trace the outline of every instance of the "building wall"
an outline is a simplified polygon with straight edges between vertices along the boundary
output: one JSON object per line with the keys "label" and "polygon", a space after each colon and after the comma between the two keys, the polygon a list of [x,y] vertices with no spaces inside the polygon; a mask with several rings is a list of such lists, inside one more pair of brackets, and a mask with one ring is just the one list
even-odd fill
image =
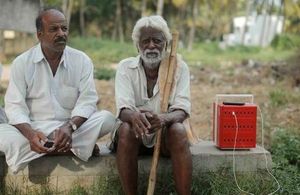
{"label": "building wall", "polygon": [[40,8],[40,1],[38,0],[0,0],[0,30],[14,30],[24,32],[31,32],[31,33],[35,32],[35,19],[37,15]]}

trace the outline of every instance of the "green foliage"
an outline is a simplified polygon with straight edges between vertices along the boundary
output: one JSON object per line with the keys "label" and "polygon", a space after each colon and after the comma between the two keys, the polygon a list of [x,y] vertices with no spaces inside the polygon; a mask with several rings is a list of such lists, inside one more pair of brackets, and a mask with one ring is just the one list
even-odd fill
{"label": "green foliage", "polygon": [[288,101],[288,96],[287,96],[285,91],[284,90],[276,89],[272,91],[269,94],[270,99],[271,103],[271,105],[276,106],[274,107],[281,106],[285,105]]}
{"label": "green foliage", "polygon": [[107,68],[103,67],[104,68],[96,68],[95,72],[94,73],[94,78],[98,79],[99,80],[109,80],[113,78],[114,78],[115,74],[115,70],[111,68]]}
{"label": "green foliage", "polygon": [[68,195],[88,195],[88,194],[87,190],[83,187],[79,185],[75,185],[68,193]]}
{"label": "green foliage", "polygon": [[289,34],[284,34],[280,35],[276,35],[274,39],[272,40],[271,45],[273,48],[281,50],[291,49],[295,48],[299,48],[300,46],[300,37],[295,35]]}
{"label": "green foliage", "polygon": [[295,194],[296,192],[300,192],[300,134],[290,133],[294,131],[293,130],[279,129],[274,134],[272,138],[272,143],[271,148],[272,158],[274,162],[274,165],[273,169],[276,177],[279,181],[282,186],[281,194]]}
{"label": "green foliage", "polygon": [[290,133],[288,133],[292,131],[288,131],[283,129],[278,129],[274,134],[272,140],[272,149],[271,151],[273,155],[277,162],[283,165],[291,164],[292,165],[297,165],[300,169],[300,133],[299,135]]}
{"label": "green foliage", "polygon": [[101,67],[112,64],[113,63],[117,63],[121,60],[128,57],[137,55],[137,52],[132,43],[121,43],[109,40],[102,40],[98,38],[94,37],[84,38],[79,37],[75,37],[70,40],[70,45],[73,47],[83,51],[86,52],[93,61],[95,67]]}
{"label": "green foliage", "polygon": [[[208,43],[202,43],[194,44],[194,49],[191,51],[181,47],[178,51],[178,53],[182,54],[184,60],[191,66],[208,66],[219,67],[226,63],[239,63],[246,59],[250,59],[263,62],[281,60],[288,58],[293,55],[297,51],[296,49],[284,50],[280,51],[273,48],[269,47],[262,49],[258,47],[250,47],[240,46],[230,47],[226,49],[220,49],[217,42],[210,42]],[[138,53],[134,45],[130,42],[121,43],[114,41],[101,39],[94,37],[80,38],[82,37],[75,37],[70,39],[70,45],[75,48],[76,48],[85,52],[90,56],[94,63],[96,67],[105,67],[108,65],[115,64],[124,59],[128,57],[136,56]]]}

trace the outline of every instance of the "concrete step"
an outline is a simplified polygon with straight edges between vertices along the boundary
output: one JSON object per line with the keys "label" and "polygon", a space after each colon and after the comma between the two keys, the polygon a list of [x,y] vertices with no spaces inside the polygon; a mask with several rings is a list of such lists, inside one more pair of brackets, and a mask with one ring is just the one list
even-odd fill
{"label": "concrete step", "polygon": [[[115,155],[110,153],[104,143],[99,143],[101,153],[101,157],[92,157],[88,162],[84,162],[73,156],[47,156],[33,161],[22,171],[15,175],[8,169],[3,155],[0,154],[0,176],[5,184],[10,185],[17,186],[22,189],[26,189],[43,184],[47,184],[59,190],[67,190],[74,186],[74,183],[79,183],[83,186],[88,186],[92,184],[95,178],[108,175],[109,174],[116,175],[118,174],[116,166]],[[272,162],[270,153],[262,147],[258,146],[256,148],[248,150],[241,150],[233,152],[232,150],[218,150],[211,141],[202,141],[190,148],[192,153],[193,163],[193,173],[216,171],[225,168],[233,168],[233,153],[235,157],[236,167],[236,171],[241,172],[255,171],[259,169],[266,169],[266,163],[265,156],[268,161],[268,165],[270,170]],[[148,174],[151,166],[151,156],[142,156],[139,161],[139,173],[143,172]],[[160,158],[158,168],[158,172],[162,172],[167,170],[171,170],[171,163],[170,159],[164,158]]]}

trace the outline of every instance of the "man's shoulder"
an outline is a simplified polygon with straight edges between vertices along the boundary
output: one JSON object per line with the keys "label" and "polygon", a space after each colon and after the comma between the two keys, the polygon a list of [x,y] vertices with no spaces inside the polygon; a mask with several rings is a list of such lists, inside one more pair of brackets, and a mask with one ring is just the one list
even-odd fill
{"label": "man's shoulder", "polygon": [[71,56],[72,57],[77,57],[75,56],[80,57],[81,57],[90,59],[86,53],[80,50],[73,48],[69,46],[66,46],[65,50],[67,54]]}
{"label": "man's shoulder", "polygon": [[118,65],[118,69],[125,69],[137,67],[139,62],[139,58],[138,56],[136,57],[131,57],[121,60]]}
{"label": "man's shoulder", "polygon": [[13,64],[20,66],[20,65],[24,65],[28,64],[28,61],[33,60],[34,54],[38,46],[39,45],[36,45],[31,48],[27,50],[19,55],[13,60]]}

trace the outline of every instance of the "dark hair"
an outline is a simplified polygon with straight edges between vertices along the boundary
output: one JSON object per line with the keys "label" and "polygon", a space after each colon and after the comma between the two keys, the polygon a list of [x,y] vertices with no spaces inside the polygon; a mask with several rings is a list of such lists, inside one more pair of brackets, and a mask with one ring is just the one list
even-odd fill
{"label": "dark hair", "polygon": [[42,31],[43,25],[42,18],[45,12],[49,11],[50,10],[55,10],[61,12],[63,14],[62,10],[60,8],[54,7],[46,7],[39,11],[38,16],[36,18],[35,23],[37,32]]}

